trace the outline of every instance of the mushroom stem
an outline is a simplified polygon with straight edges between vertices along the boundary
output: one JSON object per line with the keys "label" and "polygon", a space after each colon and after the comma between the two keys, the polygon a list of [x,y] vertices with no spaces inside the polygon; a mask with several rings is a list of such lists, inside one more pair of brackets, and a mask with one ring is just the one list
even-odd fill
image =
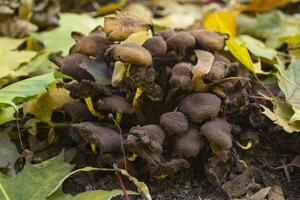
{"label": "mushroom stem", "polygon": [[[121,124],[122,120],[122,113],[118,112],[116,112],[116,122],[119,124]],[[116,124],[115,123],[115,125],[116,125]]]}
{"label": "mushroom stem", "polygon": [[138,156],[136,153],[134,153],[130,156],[126,158],[130,161],[135,161]]}
{"label": "mushroom stem", "polygon": [[253,146],[251,141],[249,140],[246,146],[243,145],[237,141],[235,141],[237,145],[238,146],[242,149],[244,150],[248,150],[249,149]]}
{"label": "mushroom stem", "polygon": [[101,119],[104,117],[94,109],[93,103],[91,97],[88,97],[84,99],[84,100],[86,104],[88,109],[92,115],[100,119]]}
{"label": "mushroom stem", "polygon": [[93,152],[94,153],[96,154],[97,150],[97,144],[95,143],[91,143],[90,145]]}
{"label": "mushroom stem", "polygon": [[138,87],[136,90],[132,105],[133,105],[134,108],[138,108],[138,100],[141,95],[143,92],[142,88]]}

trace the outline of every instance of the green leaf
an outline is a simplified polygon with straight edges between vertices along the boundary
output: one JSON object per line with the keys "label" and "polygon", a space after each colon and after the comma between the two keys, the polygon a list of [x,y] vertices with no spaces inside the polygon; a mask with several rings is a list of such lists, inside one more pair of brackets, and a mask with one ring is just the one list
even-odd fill
{"label": "green leaf", "polygon": [[46,51],[53,52],[58,52],[62,51],[63,55],[67,55],[70,48],[74,42],[70,35],[72,31],[78,31],[86,34],[92,30],[97,26],[103,24],[103,18],[93,18],[86,14],[82,14],[60,13],[60,26],[50,31],[46,31],[38,33],[36,32],[31,34],[34,38],[40,41],[44,44]]}
{"label": "green leaf", "polygon": [[287,15],[280,11],[276,10],[267,13],[259,14],[254,18],[243,15],[238,16],[237,21],[239,33],[243,34],[247,34],[257,38],[265,39],[266,41],[265,43],[267,47],[274,48],[278,48],[282,46],[283,42],[281,38],[288,38],[294,36],[300,32],[300,17],[295,15]]}
{"label": "green leaf", "polygon": [[108,68],[104,62],[97,62],[92,60],[92,61],[80,63],[80,67],[84,69],[92,75],[97,83],[100,83],[104,85],[107,85],[111,83],[111,76],[109,70],[108,72]]}
{"label": "green leaf", "polygon": [[16,104],[22,103],[23,102],[28,98],[33,96],[41,92],[46,91],[45,87],[57,78],[61,78],[66,77],[66,76],[58,72],[53,72],[55,73],[50,73],[26,79],[10,85],[1,89],[0,90],[0,109],[2,109],[6,107],[12,106],[17,110]]}
{"label": "green leaf", "polygon": [[8,108],[4,108],[3,110],[0,110],[0,125],[13,120],[16,118],[14,117],[15,109],[12,107],[6,107]]}
{"label": "green leaf", "polygon": [[[114,197],[123,194],[123,191],[121,190],[113,190],[109,191],[101,190],[95,190],[93,191],[89,191],[77,194],[76,196],[72,196],[69,194],[64,193],[60,192],[55,193],[55,194],[48,198],[48,200],[88,200],[86,199],[95,200],[109,200]],[[128,194],[137,194],[137,193],[129,191],[128,190]]]}
{"label": "green leaf", "polygon": [[289,122],[294,112],[291,106],[288,104],[284,102],[281,102],[275,101],[275,108],[273,112],[268,108],[262,105],[261,105],[264,109],[264,111],[262,113],[264,114],[271,120],[276,124],[282,127],[285,131],[289,133],[296,132],[300,132],[300,122],[292,122],[294,123]]}
{"label": "green leaf", "polygon": [[61,180],[54,189],[50,192],[48,196],[50,197],[51,196],[57,191],[65,180],[74,174],[78,172],[100,171],[113,172],[117,172],[127,177],[137,188],[139,192],[144,198],[146,200],[152,200],[149,190],[147,186],[144,182],[139,181],[134,177],[129,174],[126,170],[118,168],[111,169],[107,168],[101,168],[87,167],[83,167],[85,168],[78,169],[70,173]]}
{"label": "green leaf", "polygon": [[15,144],[10,140],[10,138],[5,130],[1,130],[0,135],[0,168],[6,168],[13,169],[15,163],[21,156],[18,151]]}
{"label": "green leaf", "polygon": [[259,40],[256,39],[248,35],[241,35],[237,38],[241,41],[242,41],[251,53],[256,56],[259,57],[265,58],[269,60],[273,60],[276,56],[277,55],[277,51],[271,48],[267,48],[265,44]]}
{"label": "green leaf", "polygon": [[[34,164],[26,163],[22,171],[18,173],[16,177],[6,177],[0,176],[0,183],[10,200],[42,200],[46,198],[50,191],[52,191],[59,181],[68,174],[72,170],[73,166],[65,162],[64,161],[64,153],[61,153],[60,155],[49,160],[43,162],[39,164]],[[3,191],[0,190],[0,199],[5,199],[3,195]]]}
{"label": "green leaf", "polygon": [[286,70],[285,71],[285,66],[283,65],[279,59],[278,60],[278,64],[274,66],[276,66],[278,70],[276,76],[278,80],[278,85],[282,92],[284,93],[286,101],[291,104],[292,108],[295,112],[294,116],[291,116],[291,122],[294,122],[298,120],[300,121],[300,117],[299,113],[300,109],[300,78],[299,80],[300,74],[300,59],[298,59],[292,58],[290,64]]}
{"label": "green leaf", "polygon": [[[8,76],[15,76],[13,75],[17,72],[14,71],[17,70],[21,64],[28,63],[35,55],[36,57],[36,52],[32,51],[24,50],[21,51],[17,50],[18,46],[24,41],[23,39],[19,39],[5,38],[1,37],[3,38],[0,38],[0,46],[4,48],[0,48],[0,58],[1,56],[0,62],[0,66],[1,70],[0,71],[0,79],[1,79]],[[0,82],[0,87],[4,84],[5,84],[2,79]]]}

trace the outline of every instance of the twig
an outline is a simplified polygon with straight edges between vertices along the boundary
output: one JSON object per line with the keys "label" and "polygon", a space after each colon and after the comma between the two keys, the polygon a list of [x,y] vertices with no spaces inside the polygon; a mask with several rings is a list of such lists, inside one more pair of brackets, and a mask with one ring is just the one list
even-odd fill
{"label": "twig", "polygon": [[5,200],[10,200],[9,196],[8,195],[3,187],[1,183],[0,184],[0,189],[3,194],[5,198]]}
{"label": "twig", "polygon": [[116,174],[118,178],[119,182],[123,192],[124,198],[124,200],[130,200],[125,186],[123,181],[122,178],[121,174],[118,172],[116,172]]}

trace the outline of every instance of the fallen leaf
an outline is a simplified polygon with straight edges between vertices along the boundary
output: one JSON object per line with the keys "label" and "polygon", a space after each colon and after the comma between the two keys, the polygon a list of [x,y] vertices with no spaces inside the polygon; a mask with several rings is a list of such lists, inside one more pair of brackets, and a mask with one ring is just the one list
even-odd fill
{"label": "fallen leaf", "polygon": [[276,74],[276,76],[278,80],[278,85],[282,92],[284,93],[286,101],[291,104],[292,107],[295,113],[294,114],[290,119],[290,123],[292,123],[296,121],[300,121],[300,78],[299,80],[300,72],[300,59],[298,59],[292,58],[290,63],[287,69],[285,69],[285,67],[279,59],[277,59],[279,63],[275,65],[278,71]]}
{"label": "fallen leaf", "polygon": [[282,127],[285,131],[289,133],[296,132],[300,132],[300,122],[296,122],[292,123],[289,122],[291,117],[293,116],[294,112],[291,106],[288,104],[284,102],[280,103],[276,103],[276,100],[275,103],[273,103],[275,107],[273,112],[268,108],[264,106],[260,105],[264,108],[264,111],[262,113],[265,115],[276,124]]}
{"label": "fallen leaf", "polygon": [[54,53],[62,51],[63,55],[67,55],[71,46],[74,42],[70,35],[72,31],[76,31],[85,34],[87,34],[97,26],[99,25],[103,25],[103,18],[93,18],[87,14],[82,14],[60,13],[60,26],[50,31],[38,32],[33,33],[29,34],[44,44],[46,51],[50,52],[54,52]]}
{"label": "fallen leaf", "polygon": [[146,184],[143,182],[138,181],[135,177],[131,176],[126,170],[118,168],[111,169],[107,168],[99,168],[89,167],[86,167],[79,169],[72,172],[65,176],[48,195],[48,197],[52,196],[60,187],[65,180],[72,175],[78,172],[100,171],[115,172],[116,172],[120,173],[128,178],[137,188],[140,194],[147,200],[152,200],[149,190]]}
{"label": "fallen leaf", "polygon": [[266,45],[262,42],[248,35],[240,35],[239,37],[238,35],[238,40],[242,41],[248,49],[252,54],[258,57],[261,57],[269,60],[273,60],[276,56],[277,55],[277,51],[271,48],[266,47]]}
{"label": "fallen leaf", "polygon": [[268,194],[268,200],[284,200],[284,197],[282,187],[279,185],[276,184],[272,186]]}
{"label": "fallen leaf", "polygon": [[7,168],[12,170],[14,169],[14,165],[15,163],[21,156],[18,151],[15,144],[11,141],[9,136],[8,135],[7,130],[1,130],[0,133],[0,168]]}
{"label": "fallen leaf", "polygon": [[91,61],[81,63],[79,66],[84,69],[91,74],[97,83],[100,83],[104,85],[109,85],[111,81],[111,75],[109,70],[107,66],[104,62],[98,62],[93,60],[89,60]]}
{"label": "fallen leaf", "polygon": [[275,8],[292,2],[296,0],[252,0],[250,4],[244,7],[245,10],[248,11],[254,11],[258,12],[270,10]]}
{"label": "fallen leaf", "polygon": [[280,38],[281,41],[288,44],[294,44],[292,45],[300,44],[300,33],[297,33],[297,34],[289,36],[283,37]]}
{"label": "fallen leaf", "polygon": [[194,74],[199,74],[203,75],[208,74],[211,69],[212,65],[214,61],[214,57],[213,54],[207,51],[201,50],[194,50],[196,57],[197,55],[197,60],[198,60],[196,65],[194,67],[193,65],[192,72]]}
{"label": "fallen leaf", "polygon": [[66,103],[73,101],[69,94],[70,92],[67,90],[63,88],[57,88],[56,86],[56,82],[52,82],[47,88],[47,91],[39,94],[34,99],[24,103],[23,108],[24,115],[30,114],[34,115],[37,119],[43,122],[45,122],[51,125],[53,124],[51,120],[52,112],[56,109],[61,107]]}
{"label": "fallen leaf", "polygon": [[287,38],[299,34],[300,30],[300,16],[294,15],[287,15],[282,12],[278,10],[273,11],[261,14],[257,14],[256,17],[252,17],[240,14],[237,18],[237,23],[238,29],[240,34],[246,34],[252,36],[256,38],[263,39],[265,40],[265,44],[267,47],[276,49],[281,47],[284,43],[281,38]]}
{"label": "fallen leaf", "polygon": [[199,6],[191,4],[180,4],[174,1],[157,1],[156,4],[162,8],[159,12],[158,14],[163,16],[159,18],[152,18],[152,21],[154,25],[166,28],[183,29],[185,29],[189,27],[195,23],[196,21],[201,19],[201,15],[204,11],[204,9]]}
{"label": "fallen leaf", "polygon": [[7,107],[12,106],[13,106],[16,111],[18,109],[16,105],[17,104],[19,104],[23,102],[30,97],[31,97],[41,92],[46,91],[46,86],[58,78],[71,78],[58,72],[53,72],[43,75],[37,76],[20,81],[0,89],[0,110]]}
{"label": "fallen leaf", "polygon": [[1,110],[0,111],[0,125],[13,120],[16,118],[14,117],[15,109],[12,107],[8,107],[6,108],[5,108]]}
{"label": "fallen leaf", "polygon": [[250,71],[254,73],[259,73],[264,74],[265,72],[261,70],[260,66],[258,65],[254,65],[252,61],[249,53],[247,47],[242,44],[238,43],[238,41],[234,37],[236,33],[236,19],[237,11],[219,11],[208,14],[204,21],[204,27],[207,29],[212,30],[223,33],[226,33],[230,35],[230,37],[226,42],[226,47],[238,61],[239,61]]}
{"label": "fallen leaf", "polygon": [[[28,63],[36,54],[37,53],[33,51],[23,50],[21,51],[17,50],[18,46],[25,40],[21,39],[3,38],[2,38],[0,38],[0,46],[6,48],[1,48],[0,51],[0,58],[1,56],[0,63],[0,69],[1,67],[0,75],[0,79],[1,79],[8,76],[14,76],[15,72],[19,67],[22,64]],[[2,82],[4,81],[2,79],[0,82],[0,87],[1,87],[7,82]]]}
{"label": "fallen leaf", "polygon": [[[31,164],[27,162],[24,167],[22,171],[18,173],[15,177],[8,177],[0,176],[0,183],[10,200],[20,200],[18,199],[27,200],[37,200],[46,199],[47,196],[53,189],[61,179],[67,175],[72,170],[73,166],[65,162],[64,161],[64,157],[62,152],[59,156],[53,158],[38,164]],[[6,199],[3,195],[3,190],[0,194],[0,199]],[[30,180],[30,183],[27,181]]]}
{"label": "fallen leaf", "polygon": [[[121,190],[113,190],[109,191],[101,190],[92,190],[94,191],[89,191],[80,193],[74,196],[62,192],[58,193],[58,192],[49,197],[48,200],[84,200],[88,199],[93,200],[109,200],[116,196],[123,195],[123,191]],[[129,191],[128,192],[127,190],[128,194],[134,195],[132,194],[137,194],[137,193]]]}
{"label": "fallen leaf", "polygon": [[261,200],[265,199],[265,198],[268,194],[271,188],[272,187],[267,187],[265,188],[264,188],[260,190],[248,198],[250,200]]}

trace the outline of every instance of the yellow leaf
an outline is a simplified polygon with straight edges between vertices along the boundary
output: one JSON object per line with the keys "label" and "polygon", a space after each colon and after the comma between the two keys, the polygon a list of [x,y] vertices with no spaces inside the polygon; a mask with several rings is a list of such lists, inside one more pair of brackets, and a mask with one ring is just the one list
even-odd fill
{"label": "yellow leaf", "polygon": [[208,13],[204,20],[204,26],[206,29],[213,30],[218,32],[225,33],[229,34],[231,37],[235,37],[236,35],[236,17],[238,13],[237,11],[218,11],[216,12]]}
{"label": "yellow leaf", "polygon": [[280,40],[288,44],[294,45],[299,44],[300,44],[300,33],[298,34],[297,34],[290,36],[280,38]]}
{"label": "yellow leaf", "polygon": [[227,39],[226,44],[228,49],[243,65],[247,67],[247,69],[251,71],[252,72],[256,73],[256,71],[253,65],[253,63],[251,59],[250,55],[247,48],[244,46],[240,44],[233,38],[232,38],[228,40]]}
{"label": "yellow leaf", "polygon": [[282,6],[284,5],[292,2],[296,0],[252,0],[252,1],[249,5],[245,6],[245,8],[244,9],[248,11],[265,11],[273,9],[277,7]]}
{"label": "yellow leaf", "polygon": [[73,99],[69,96],[69,92],[65,89],[61,88],[56,88],[56,83],[54,82],[47,87],[48,91],[38,94],[36,98],[25,103],[24,104],[23,110],[25,115],[27,114],[31,114],[41,121],[45,122],[51,125],[53,125],[52,121],[51,120],[52,112],[56,109],[62,107],[65,103],[73,101]]}

